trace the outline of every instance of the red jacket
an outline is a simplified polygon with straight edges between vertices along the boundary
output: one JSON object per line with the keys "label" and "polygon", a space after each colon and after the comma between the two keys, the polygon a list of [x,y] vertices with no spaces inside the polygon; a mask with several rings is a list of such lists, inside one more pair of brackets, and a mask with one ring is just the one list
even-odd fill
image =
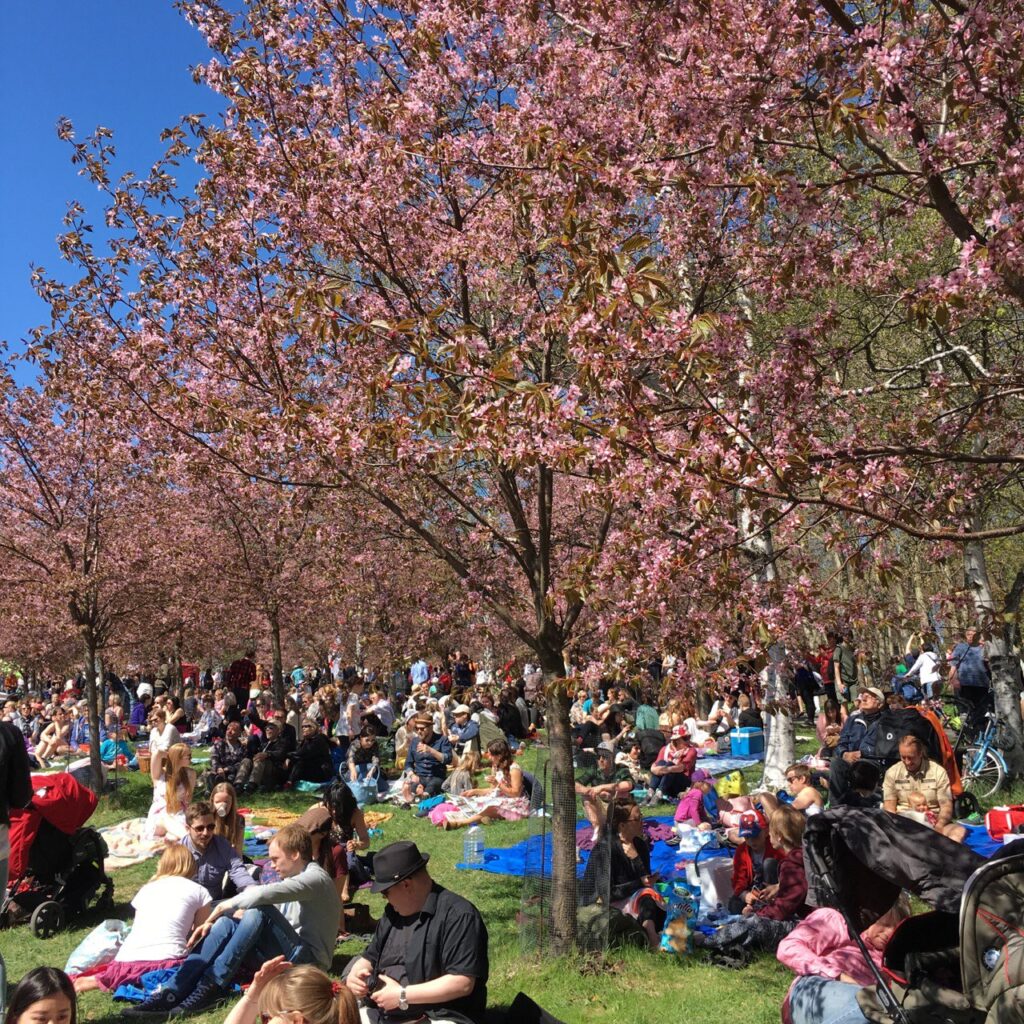
{"label": "red jacket", "polygon": [[779,886],[777,894],[761,909],[756,912],[758,916],[778,921],[791,920],[804,917],[811,911],[806,902],[808,886],[803,863],[803,851],[801,846],[782,856],[779,865]]}
{"label": "red jacket", "polygon": [[[755,878],[755,872],[752,854],[749,847],[746,843],[742,843],[735,849],[732,878],[732,884],[734,895],[738,896],[752,888]],[[781,855],[773,848],[770,839],[766,838],[764,857],[769,858],[777,858]]]}

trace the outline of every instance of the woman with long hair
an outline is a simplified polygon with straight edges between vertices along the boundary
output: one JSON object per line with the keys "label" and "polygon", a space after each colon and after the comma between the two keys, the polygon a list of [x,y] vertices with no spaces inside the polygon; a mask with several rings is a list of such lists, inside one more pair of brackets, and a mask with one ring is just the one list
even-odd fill
{"label": "woman with long hair", "polygon": [[222,835],[240,856],[243,852],[245,825],[245,817],[239,813],[236,790],[230,782],[220,782],[214,786],[209,799],[215,813],[215,835]]}
{"label": "woman with long hair", "polygon": [[40,966],[27,972],[15,988],[8,1004],[6,1024],[34,1024],[38,1021],[44,1021],[48,1024],[77,1024],[77,1003],[75,990],[69,977],[62,971],[52,967]]}
{"label": "woman with long hair", "polygon": [[179,841],[185,836],[185,813],[195,788],[197,776],[191,765],[191,751],[187,744],[179,742],[169,748],[163,761],[162,776],[154,781],[152,802],[148,814],[144,833],[147,838],[164,837]]}
{"label": "woman with long hair", "polygon": [[825,700],[823,708],[816,720],[816,730],[821,746],[818,757],[830,758],[839,738],[844,722],[848,716],[845,706],[840,704],[836,699],[829,697]]}
{"label": "woman with long hair", "polygon": [[[355,796],[343,781],[337,780],[331,784],[324,797],[324,805],[330,813],[332,824],[330,835],[337,871],[336,877],[339,894],[344,902],[348,900],[351,882],[350,875],[357,866],[356,853],[369,847],[370,843],[368,827],[363,812],[358,806]],[[360,871],[357,885],[365,881]]]}

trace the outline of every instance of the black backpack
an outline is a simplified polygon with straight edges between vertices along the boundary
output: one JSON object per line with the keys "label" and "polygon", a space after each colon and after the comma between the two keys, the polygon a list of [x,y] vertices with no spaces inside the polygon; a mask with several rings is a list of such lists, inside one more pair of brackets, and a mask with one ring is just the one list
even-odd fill
{"label": "black backpack", "polygon": [[665,738],[660,730],[640,730],[635,733],[635,738],[640,750],[639,762],[645,770],[650,770],[656,759],[659,752],[666,744]]}

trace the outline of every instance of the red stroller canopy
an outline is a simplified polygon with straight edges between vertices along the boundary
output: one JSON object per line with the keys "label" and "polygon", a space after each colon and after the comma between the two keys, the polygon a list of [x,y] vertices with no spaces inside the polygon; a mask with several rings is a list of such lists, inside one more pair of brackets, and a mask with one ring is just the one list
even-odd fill
{"label": "red stroller canopy", "polygon": [[32,775],[33,799],[27,809],[10,809],[10,877],[12,881],[20,879],[27,869],[30,852],[41,822],[45,820],[67,835],[73,835],[89,818],[97,806],[97,796],[67,772],[50,775]]}

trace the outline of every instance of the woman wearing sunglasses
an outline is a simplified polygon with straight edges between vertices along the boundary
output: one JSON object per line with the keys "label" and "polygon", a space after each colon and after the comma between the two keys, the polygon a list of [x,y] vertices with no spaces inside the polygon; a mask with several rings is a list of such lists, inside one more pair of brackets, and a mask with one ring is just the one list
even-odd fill
{"label": "woman wearing sunglasses", "polygon": [[345,985],[332,979],[319,968],[311,965],[293,966],[281,955],[263,964],[251,984],[225,1020],[225,1024],[269,1024],[273,1021],[277,1024],[359,1024],[359,1015],[355,998]]}

